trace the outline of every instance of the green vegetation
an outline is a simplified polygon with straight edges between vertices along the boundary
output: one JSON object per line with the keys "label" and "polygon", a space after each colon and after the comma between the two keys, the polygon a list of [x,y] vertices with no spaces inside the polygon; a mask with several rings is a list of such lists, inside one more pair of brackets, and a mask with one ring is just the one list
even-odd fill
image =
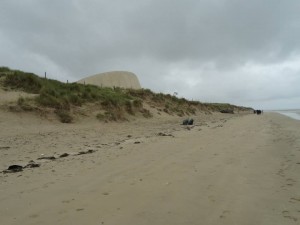
{"label": "green vegetation", "polygon": [[208,103],[202,103],[195,101],[189,101],[183,98],[178,98],[169,94],[155,93],[148,89],[142,89],[138,90],[115,88],[104,88],[91,85],[87,85],[75,83],[64,83],[50,79],[42,78],[34,74],[16,70],[12,70],[7,67],[0,67],[0,76],[2,84],[7,90],[18,90],[37,95],[33,100],[20,97],[17,103],[19,108],[25,111],[30,111],[39,107],[51,109],[57,114],[61,122],[68,123],[73,121],[74,108],[79,107],[83,107],[84,105],[94,103],[103,113],[98,113],[96,117],[100,120],[109,121],[126,120],[126,115],[135,115],[139,113],[148,118],[153,116],[148,109],[143,108],[143,103],[146,103],[160,112],[164,112],[173,115],[182,116],[195,114],[197,110],[218,111],[225,110],[248,110],[248,108],[239,107],[228,104]]}
{"label": "green vegetation", "polygon": [[207,106],[206,107],[211,109],[211,110],[220,112],[225,111],[229,111],[227,112],[233,111],[231,112],[238,111],[245,111],[252,110],[250,111],[254,110],[252,108],[237,106],[226,103],[204,103],[203,105]]}
{"label": "green vegetation", "polygon": [[[39,78],[35,75],[31,73],[26,73],[19,71],[11,71],[11,73],[9,73],[6,75],[6,79],[4,81],[4,85],[13,89],[20,89],[26,92],[31,93],[35,93],[33,94],[39,93],[40,90],[42,86],[42,83]],[[6,71],[2,71],[2,73],[4,72],[8,72]]]}
{"label": "green vegetation", "polygon": [[[4,87],[9,88],[12,90],[20,90],[29,93],[37,94],[34,102],[39,106],[55,109],[53,111],[57,114],[61,121],[67,123],[72,122],[71,110],[75,107],[79,107],[87,103],[101,103],[102,108],[106,110],[106,116],[108,120],[114,120],[125,119],[125,112],[134,115],[136,111],[143,107],[141,100],[128,94],[125,90],[118,88],[113,89],[111,88],[102,88],[91,85],[86,85],[75,83],[63,83],[55,80],[42,78],[34,74],[10,69],[6,67],[0,67],[0,76],[4,76],[5,78],[3,82]],[[26,106],[26,100],[22,98],[18,100],[18,105]]]}
{"label": "green vegetation", "polygon": [[22,97],[19,97],[17,103],[18,106],[24,111],[33,111],[34,109],[33,105],[32,107],[33,104],[31,99]]}
{"label": "green vegetation", "polygon": [[27,98],[23,98],[25,97],[20,96],[17,101],[17,104],[15,105],[9,105],[8,107],[10,111],[17,112],[25,111],[30,112],[28,111],[33,111],[35,110],[34,103],[32,100],[33,99]]}
{"label": "green vegetation", "polygon": [[56,110],[56,113],[62,123],[71,123],[73,121],[73,117],[71,116],[69,111],[63,110]]}

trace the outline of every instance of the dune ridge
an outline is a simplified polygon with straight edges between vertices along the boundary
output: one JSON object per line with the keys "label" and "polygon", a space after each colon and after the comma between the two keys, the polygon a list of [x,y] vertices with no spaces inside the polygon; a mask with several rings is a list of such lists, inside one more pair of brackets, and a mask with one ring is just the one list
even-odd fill
{"label": "dune ridge", "polygon": [[96,85],[100,87],[115,87],[126,88],[137,89],[141,89],[141,86],[137,76],[134,73],[126,71],[109,71],[111,72],[100,73],[95,75],[89,76],[78,81],[76,82],[81,83]]}

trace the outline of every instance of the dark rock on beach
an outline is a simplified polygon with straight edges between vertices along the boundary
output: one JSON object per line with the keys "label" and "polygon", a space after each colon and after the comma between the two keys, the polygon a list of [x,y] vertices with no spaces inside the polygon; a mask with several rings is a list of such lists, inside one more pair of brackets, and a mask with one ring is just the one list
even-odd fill
{"label": "dark rock on beach", "polygon": [[59,158],[69,157],[68,156],[70,155],[68,153],[64,153],[60,155]]}
{"label": "dark rock on beach", "polygon": [[40,164],[39,163],[35,163],[32,159],[24,168],[35,168],[40,167]]}
{"label": "dark rock on beach", "polygon": [[185,119],[184,121],[183,119],[182,125],[193,125],[194,121],[193,119]]}
{"label": "dark rock on beach", "polygon": [[37,159],[40,160],[45,159],[48,160],[53,160],[57,159],[53,156],[44,156]]}
{"label": "dark rock on beach", "polygon": [[188,125],[188,119],[184,119],[186,120],[183,120],[182,125]]}
{"label": "dark rock on beach", "polygon": [[27,165],[23,167],[24,166],[18,165],[11,165],[5,170],[1,172],[6,173],[12,173],[21,172],[24,170],[22,169],[31,168],[35,168],[40,167],[40,164],[39,163],[35,163],[35,162],[31,160]]}
{"label": "dark rock on beach", "polygon": [[77,155],[90,154],[95,152],[95,150],[89,149],[91,150],[84,151],[80,151]]}
{"label": "dark rock on beach", "polygon": [[28,164],[23,168],[36,168],[40,167],[40,164],[38,163],[31,163],[33,164]]}
{"label": "dark rock on beach", "polygon": [[12,173],[19,172],[23,171],[23,166],[17,165],[12,165],[8,167],[8,169],[3,171],[3,173]]}
{"label": "dark rock on beach", "polygon": [[161,136],[166,136],[175,137],[171,134],[168,134],[160,132],[156,135]]}

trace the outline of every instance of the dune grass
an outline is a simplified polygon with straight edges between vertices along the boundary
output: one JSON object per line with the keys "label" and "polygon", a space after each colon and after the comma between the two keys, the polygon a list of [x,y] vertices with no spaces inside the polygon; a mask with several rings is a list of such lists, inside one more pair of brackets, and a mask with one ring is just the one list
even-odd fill
{"label": "dune grass", "polygon": [[12,89],[21,90],[26,92],[35,94],[39,94],[37,101],[40,105],[56,108],[62,108],[66,109],[69,108],[69,105],[77,105],[79,106],[87,102],[92,102],[101,100],[103,103],[103,105],[110,105],[114,106],[122,104],[129,100],[133,100],[131,96],[125,94],[121,89],[101,88],[96,86],[90,85],[86,85],[75,83],[63,83],[59,81],[50,79],[41,78],[34,74],[20,71],[13,71],[8,69],[7,68],[5,72],[5,67],[0,67],[0,71],[3,73],[8,72],[4,81],[4,86]]}
{"label": "dune grass", "polygon": [[[138,90],[128,89],[101,87],[76,83],[65,83],[55,80],[43,78],[31,73],[24,72],[17,70],[12,70],[7,67],[0,67],[0,75],[4,87],[14,90],[20,90],[28,93],[37,94],[34,100],[37,105],[43,107],[52,108],[62,122],[68,123],[73,121],[71,110],[75,107],[80,107],[88,103],[100,103],[101,108],[105,110],[104,114],[98,113],[97,118],[101,120],[119,120],[125,118],[125,114],[134,115],[139,112],[143,114],[147,118],[152,116],[149,110],[143,108],[143,101],[151,105],[158,108],[162,111],[171,115],[176,115],[181,116],[195,114],[197,110],[207,109],[211,111],[232,110],[236,109],[245,110],[249,109],[228,104],[210,103],[201,103],[197,101],[190,101],[184,98],[179,98],[169,94],[155,93],[148,89],[142,89]],[[20,99],[18,104],[24,108],[28,106],[25,99]]]}
{"label": "dune grass", "polygon": [[[20,90],[29,93],[37,94],[35,101],[37,105],[55,109],[55,112],[59,117],[62,122],[72,122],[70,111],[72,107],[76,106],[81,107],[83,104],[96,102],[100,103],[103,108],[107,110],[108,118],[110,120],[116,120],[121,119],[124,115],[123,110],[130,114],[134,115],[136,109],[142,108],[142,100],[128,94],[125,90],[118,88],[113,88],[99,87],[92,85],[87,85],[75,83],[63,83],[56,80],[42,78],[34,74],[10,69],[6,67],[0,67],[0,75],[5,76],[3,84],[5,87],[14,90]],[[20,99],[19,105],[25,105],[25,99]]]}

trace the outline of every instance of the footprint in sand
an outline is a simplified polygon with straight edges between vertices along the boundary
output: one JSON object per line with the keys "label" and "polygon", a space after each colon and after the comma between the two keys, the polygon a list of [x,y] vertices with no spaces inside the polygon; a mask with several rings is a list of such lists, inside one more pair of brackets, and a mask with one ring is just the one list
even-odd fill
{"label": "footprint in sand", "polygon": [[32,214],[28,216],[31,218],[38,218],[40,216],[37,214]]}
{"label": "footprint in sand", "polygon": [[85,209],[81,208],[77,208],[79,209],[76,209],[76,211],[83,211]]}
{"label": "footprint in sand", "polygon": [[208,185],[207,188],[207,190],[209,190],[214,186],[212,185]]}
{"label": "footprint in sand", "polygon": [[75,200],[76,199],[72,199],[68,200],[66,200],[60,201],[65,204],[66,204],[71,202]]}
{"label": "footprint in sand", "polygon": [[286,179],[287,183],[288,186],[292,186],[297,182],[293,179],[291,178],[287,178],[289,179]]}
{"label": "footprint in sand", "polygon": [[299,203],[300,201],[300,197],[292,197],[291,199],[290,197],[290,202],[295,203],[299,202],[297,203]]}
{"label": "footprint in sand", "polygon": [[222,219],[227,217],[226,216],[230,214],[232,212],[228,210],[224,210],[220,216],[218,216]]}
{"label": "footprint in sand", "polygon": [[295,217],[290,215],[292,214],[288,211],[282,211],[282,214],[284,218],[290,219],[296,222],[297,221],[299,220]]}
{"label": "footprint in sand", "polygon": [[62,210],[57,213],[60,215],[67,213],[67,210]]}
{"label": "footprint in sand", "polygon": [[211,202],[215,202],[216,201],[214,196],[210,195],[212,196],[208,196],[208,197]]}
{"label": "footprint in sand", "polygon": [[283,168],[282,170],[281,168],[277,173],[277,175],[282,176],[280,177],[285,177],[284,172]]}

